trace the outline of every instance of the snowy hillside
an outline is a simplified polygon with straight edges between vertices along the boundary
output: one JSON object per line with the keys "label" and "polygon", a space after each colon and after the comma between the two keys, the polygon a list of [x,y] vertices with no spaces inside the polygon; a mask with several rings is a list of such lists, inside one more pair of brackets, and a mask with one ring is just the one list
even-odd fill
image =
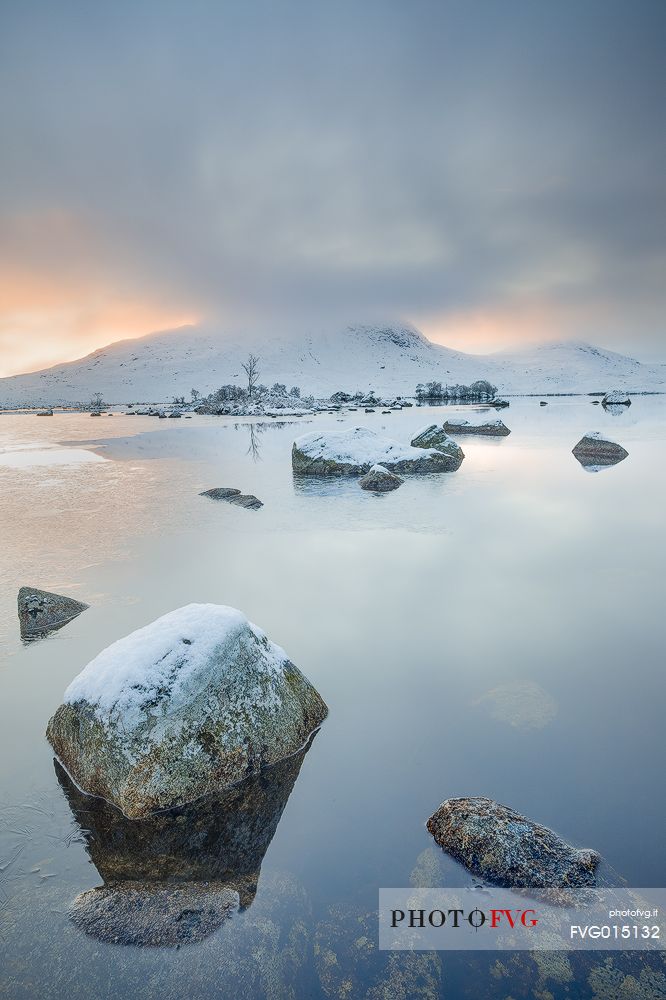
{"label": "snowy hillside", "polygon": [[490,379],[503,394],[602,391],[618,386],[630,392],[666,390],[666,365],[646,365],[618,354],[577,343],[548,344],[517,351],[481,356],[457,352],[431,342],[413,328],[400,324],[381,326],[353,326],[315,335],[286,338],[254,336],[236,340],[191,326],[112,344],[82,359],[35,373],[0,379],[0,405],[6,407],[88,401],[94,392],[100,391],[108,403],[169,401],[174,395],[189,397],[192,388],[205,395],[227,383],[243,385],[241,364],[250,350],[260,356],[260,381],[269,386],[275,382],[298,385],[304,393],[322,397],[337,391],[374,390],[381,395],[412,395],[418,382],[469,383],[478,379]]}

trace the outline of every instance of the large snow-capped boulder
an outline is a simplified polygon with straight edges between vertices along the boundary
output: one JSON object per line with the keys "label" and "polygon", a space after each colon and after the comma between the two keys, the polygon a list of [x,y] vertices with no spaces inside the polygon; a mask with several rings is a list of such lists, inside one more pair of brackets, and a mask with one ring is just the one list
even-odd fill
{"label": "large snow-capped boulder", "polygon": [[111,645],[90,662],[66,689],[64,701],[48,724],[47,736],[59,760],[82,790],[113,802],[130,818],[145,816],[156,810],[177,806],[226,787],[297,751],[324,719],[328,709],[317,692],[279,646],[275,645],[237,609],[209,604],[192,604],[166,615]]}
{"label": "large snow-capped boulder", "polygon": [[292,463],[293,471],[300,474],[322,476],[363,475],[378,463],[391,472],[443,472],[452,471],[451,459],[445,454],[437,450],[416,448],[382,437],[366,427],[354,427],[332,432],[312,432],[295,439],[292,450]]}
{"label": "large snow-capped boulder", "polygon": [[26,640],[37,638],[49,632],[61,628],[87,609],[89,605],[72,598],[30,587],[20,587],[17,602],[21,637]]}
{"label": "large snow-capped boulder", "polygon": [[368,473],[359,479],[359,484],[362,489],[373,492],[389,492],[398,488],[405,480],[391,472],[382,465],[377,464],[372,466]]}
{"label": "large snow-capped boulder", "polygon": [[506,436],[510,434],[510,430],[500,418],[490,419],[483,418],[469,419],[457,416],[453,416],[446,419],[442,428],[449,434],[459,434],[464,433],[491,436]]}
{"label": "large snow-capped boulder", "polygon": [[623,460],[628,456],[628,452],[619,444],[605,437],[601,432],[594,431],[586,433],[572,449],[572,453],[584,468],[594,468],[612,466]]}
{"label": "large snow-capped boulder", "polygon": [[464,458],[464,454],[461,447],[448,435],[443,427],[433,423],[423,428],[415,434],[411,441],[412,447],[436,449],[447,455],[451,460],[452,471],[460,466]]}
{"label": "large snow-capped boulder", "polygon": [[548,888],[583,887],[596,885],[595,872],[601,857],[593,850],[573,848],[551,830],[536,823],[510,808],[485,797],[446,799],[427,822],[427,828],[439,845],[474,874],[503,887]]}
{"label": "large snow-capped boulder", "polygon": [[631,400],[628,394],[623,390],[619,389],[615,389],[607,392],[602,400],[602,405],[606,406],[625,405],[631,405]]}

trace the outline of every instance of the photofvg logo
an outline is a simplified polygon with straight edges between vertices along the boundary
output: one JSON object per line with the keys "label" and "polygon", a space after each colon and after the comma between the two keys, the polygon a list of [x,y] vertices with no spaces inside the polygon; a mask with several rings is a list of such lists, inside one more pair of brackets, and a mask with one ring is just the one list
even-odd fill
{"label": "photofvg logo", "polygon": [[508,890],[488,888],[469,889],[381,889],[379,893],[379,944],[381,949],[416,950],[654,950],[663,948],[666,940],[666,889],[532,889]]}
{"label": "photofvg logo", "polygon": [[476,906],[472,911],[466,911],[462,908],[437,909],[411,908],[407,910],[393,909],[391,915],[391,929],[396,928],[406,920],[409,928],[425,928],[426,922],[433,928],[441,928],[448,922],[451,928],[458,929],[465,926],[465,920],[476,932],[488,922],[492,930],[499,928],[501,921],[505,920],[513,930],[518,924],[531,928],[537,926],[538,918],[536,909],[501,909],[493,908],[487,911]]}

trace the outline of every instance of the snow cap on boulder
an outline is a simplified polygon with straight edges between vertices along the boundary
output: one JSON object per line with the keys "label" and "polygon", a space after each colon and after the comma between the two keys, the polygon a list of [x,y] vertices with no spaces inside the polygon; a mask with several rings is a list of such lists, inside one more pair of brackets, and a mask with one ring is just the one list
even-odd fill
{"label": "snow cap on boulder", "polygon": [[66,689],[63,703],[48,724],[47,736],[56,754],[78,786],[115,804],[131,819],[190,801],[204,794],[222,789],[299,750],[328,713],[322,698],[282,650],[235,608],[208,604],[191,604],[168,614],[111,645],[90,662]]}
{"label": "snow cap on boulder", "polygon": [[440,472],[453,471],[454,464],[449,456],[439,450],[416,448],[382,437],[366,427],[353,427],[342,430],[327,432],[313,432],[303,435],[295,440],[292,451],[292,470],[298,474],[325,476],[358,475],[366,474],[375,464],[380,464],[388,470],[394,472]]}
{"label": "snow cap on boulder", "polygon": [[411,440],[411,446],[419,448],[433,448],[446,454],[450,459],[453,467],[458,468],[464,459],[464,454],[459,444],[448,435],[443,427],[433,423],[422,428]]}

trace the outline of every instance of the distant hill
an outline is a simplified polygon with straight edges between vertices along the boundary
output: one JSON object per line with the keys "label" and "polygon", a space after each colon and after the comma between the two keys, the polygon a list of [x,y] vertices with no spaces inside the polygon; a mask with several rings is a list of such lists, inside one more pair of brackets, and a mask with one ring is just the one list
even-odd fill
{"label": "distant hill", "polygon": [[632,392],[666,390],[666,364],[651,365],[583,343],[561,342],[487,355],[468,355],[428,341],[417,329],[401,324],[373,326],[357,325],[324,333],[285,338],[255,336],[237,340],[196,327],[186,327],[112,344],[79,360],[37,372],[0,379],[0,405],[6,407],[83,402],[100,391],[108,403],[169,401],[174,395],[189,397],[192,387],[205,395],[226,383],[243,384],[241,364],[250,350],[260,356],[260,381],[269,386],[276,382],[299,386],[303,393],[323,397],[341,389],[349,392],[372,389],[381,394],[413,395],[417,382],[467,383],[486,378],[506,394],[604,391],[616,386]]}

